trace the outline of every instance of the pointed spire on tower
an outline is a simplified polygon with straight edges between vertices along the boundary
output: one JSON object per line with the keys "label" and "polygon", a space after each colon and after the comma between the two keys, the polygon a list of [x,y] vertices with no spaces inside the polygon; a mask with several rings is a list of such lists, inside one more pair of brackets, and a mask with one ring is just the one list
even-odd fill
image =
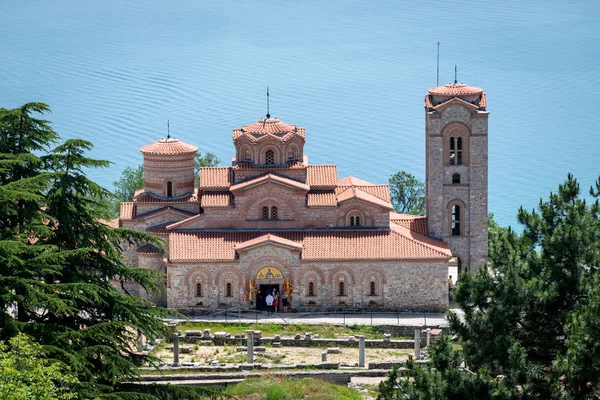
{"label": "pointed spire on tower", "polygon": [[455,77],[454,84],[457,84],[457,66],[455,63]]}
{"label": "pointed spire on tower", "polygon": [[167,131],[168,129],[167,139],[170,139],[170,124],[168,119],[167,124]]}

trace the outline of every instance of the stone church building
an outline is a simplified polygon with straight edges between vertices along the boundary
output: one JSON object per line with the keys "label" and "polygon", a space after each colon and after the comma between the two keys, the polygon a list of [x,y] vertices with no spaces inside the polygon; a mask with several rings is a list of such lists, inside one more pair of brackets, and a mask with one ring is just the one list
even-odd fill
{"label": "stone church building", "polygon": [[[305,129],[270,116],[233,130],[235,153],[231,166],[201,168],[197,186],[193,159],[198,147],[173,138],[162,139],[141,148],[144,160],[144,188],[136,192],[132,202],[123,203],[115,225],[149,233],[165,241],[165,250],[149,244],[124,248],[124,254],[131,265],[165,272],[164,294],[150,299],[160,305],[179,310],[212,309],[236,306],[261,309],[265,307],[265,297],[274,290],[288,295],[292,309],[303,310],[357,309],[372,308],[382,310],[445,310],[448,305],[448,266],[452,261],[461,269],[477,270],[487,263],[487,125],[486,96],[480,88],[454,83],[430,89],[425,98],[426,138],[425,160],[426,164],[427,217],[393,213],[388,185],[370,183],[351,176],[339,179],[335,164],[311,165],[303,150],[308,135]],[[127,289],[140,296],[148,297],[144,290],[132,284]]]}

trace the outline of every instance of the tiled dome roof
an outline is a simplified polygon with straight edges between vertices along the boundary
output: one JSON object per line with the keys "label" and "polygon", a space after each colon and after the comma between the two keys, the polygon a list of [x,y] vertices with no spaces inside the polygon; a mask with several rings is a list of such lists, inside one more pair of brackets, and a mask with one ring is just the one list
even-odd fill
{"label": "tiled dome roof", "polygon": [[250,125],[244,126],[242,128],[243,133],[259,134],[277,134],[290,132],[295,130],[296,126],[285,123],[276,118],[263,118],[258,121]]}
{"label": "tiled dome roof", "polygon": [[429,89],[429,93],[436,96],[447,96],[451,97],[462,96],[468,96],[479,95],[483,93],[483,89],[476,87],[469,86],[463,83],[448,83],[443,86],[435,87]]}
{"label": "tiled dome roof", "polygon": [[164,138],[155,142],[140,148],[140,151],[144,154],[167,155],[187,154],[191,153],[195,153],[198,149],[198,147],[193,145],[182,142],[178,139],[174,138]]}

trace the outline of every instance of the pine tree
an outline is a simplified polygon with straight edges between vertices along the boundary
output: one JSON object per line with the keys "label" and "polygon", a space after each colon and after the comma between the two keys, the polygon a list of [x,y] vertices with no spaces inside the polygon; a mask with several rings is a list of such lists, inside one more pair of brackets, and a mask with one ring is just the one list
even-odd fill
{"label": "pine tree", "polygon": [[93,147],[85,140],[69,140],[39,158],[33,152],[44,153],[59,138],[46,121],[34,119],[31,114],[49,111],[46,105],[33,103],[14,110],[0,110],[0,167],[2,171],[0,185],[0,332],[0,339],[8,339],[22,332],[39,342],[45,355],[68,365],[81,382],[77,392],[83,397],[94,396],[111,391],[117,382],[134,378],[139,364],[152,359],[134,350],[138,335],[149,337],[165,337],[167,329],[162,319],[169,313],[145,300],[117,291],[113,282],[133,281],[139,283],[150,292],[160,289],[156,273],[124,265],[120,250],[121,243],[131,242],[158,242],[150,236],[133,231],[109,228],[99,221],[104,212],[101,201],[110,194],[85,176],[85,169],[109,166],[107,162],[87,158],[84,153]]}
{"label": "pine tree", "polygon": [[[460,340],[465,369],[452,362],[450,366],[436,362],[436,358],[452,360],[452,353],[443,346],[434,346],[431,366],[408,369],[411,380],[398,382],[398,398],[424,399],[429,398],[584,399],[600,397],[600,259],[600,178],[590,193],[595,199],[591,205],[580,197],[579,184],[570,174],[565,182],[533,211],[518,210],[518,220],[524,227],[521,235],[508,228],[492,226],[490,230],[489,257],[490,268],[479,272],[474,276],[463,274],[455,297],[464,315],[449,314],[450,326]],[[451,397],[450,388],[457,388],[459,397]]]}

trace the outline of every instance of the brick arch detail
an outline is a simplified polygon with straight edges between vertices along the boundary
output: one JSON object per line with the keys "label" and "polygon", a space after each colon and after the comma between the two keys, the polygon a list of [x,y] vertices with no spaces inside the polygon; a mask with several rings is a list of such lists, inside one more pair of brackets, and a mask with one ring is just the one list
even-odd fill
{"label": "brick arch detail", "polygon": [[362,218],[361,225],[368,226],[372,226],[374,223],[373,215],[367,208],[362,205],[357,204],[358,201],[351,202],[351,204],[344,205],[338,209],[337,214],[337,226],[347,226],[350,224],[349,219],[350,214],[354,212],[361,214]]}
{"label": "brick arch detail", "polygon": [[451,132],[457,131],[462,134],[466,133],[466,134],[470,136],[472,132],[470,126],[467,124],[463,122],[459,121],[453,121],[446,123],[443,127],[441,132],[443,136]]}
{"label": "brick arch detail", "polygon": [[382,284],[387,284],[387,274],[381,268],[377,267],[368,267],[361,271],[359,277],[359,281],[362,285],[363,284],[368,281],[365,281],[365,276],[367,279],[370,275],[374,274],[378,275],[380,280]]}
{"label": "brick arch detail", "polygon": [[184,282],[187,287],[191,287],[191,281],[195,276],[199,275],[203,278],[205,283],[209,285],[213,284],[213,280],[211,278],[211,274],[206,268],[202,267],[194,267],[186,272],[184,278]]}
{"label": "brick arch detail", "polygon": [[316,267],[310,266],[306,267],[303,267],[298,274],[298,280],[299,282],[303,282],[308,274],[316,274],[320,279],[320,283],[323,285],[327,284],[326,283],[326,279],[325,275],[322,270]]}
{"label": "brick arch detail", "polygon": [[282,272],[283,279],[288,279],[293,281],[293,273],[292,269],[288,263],[278,257],[272,256],[265,256],[257,259],[253,261],[250,265],[247,270],[247,279],[255,279],[259,271],[263,268],[267,266],[272,266],[278,269]]}
{"label": "brick arch detail", "polygon": [[281,147],[276,144],[272,143],[265,143],[260,146],[258,150],[258,158],[257,162],[260,164],[266,164],[266,153],[268,150],[272,150],[274,154],[274,164],[282,164],[282,151]]}
{"label": "brick arch detail", "polygon": [[356,284],[356,277],[354,273],[350,268],[343,266],[339,266],[330,271],[328,279],[330,285],[334,283],[334,279],[340,274],[344,274],[348,276],[350,279],[350,283],[354,285]]}
{"label": "brick arch detail", "polygon": [[[279,192],[277,197],[264,197],[264,194],[260,193],[251,194],[244,202],[241,206],[239,213],[240,219],[244,220],[248,219],[248,212],[256,203],[260,203],[272,201],[274,203],[283,204],[292,210],[295,219],[297,220],[301,219],[301,210],[293,199],[288,195],[283,192]],[[282,208],[278,206],[279,211],[280,213]],[[255,215],[252,219],[257,218]]]}
{"label": "brick arch detail", "polygon": [[225,267],[223,268],[222,268],[218,271],[214,282],[218,285],[222,283],[223,283],[224,278],[228,276],[233,275],[236,279],[239,286],[240,288],[243,284],[243,277],[241,273],[241,271],[236,268],[232,267]]}

